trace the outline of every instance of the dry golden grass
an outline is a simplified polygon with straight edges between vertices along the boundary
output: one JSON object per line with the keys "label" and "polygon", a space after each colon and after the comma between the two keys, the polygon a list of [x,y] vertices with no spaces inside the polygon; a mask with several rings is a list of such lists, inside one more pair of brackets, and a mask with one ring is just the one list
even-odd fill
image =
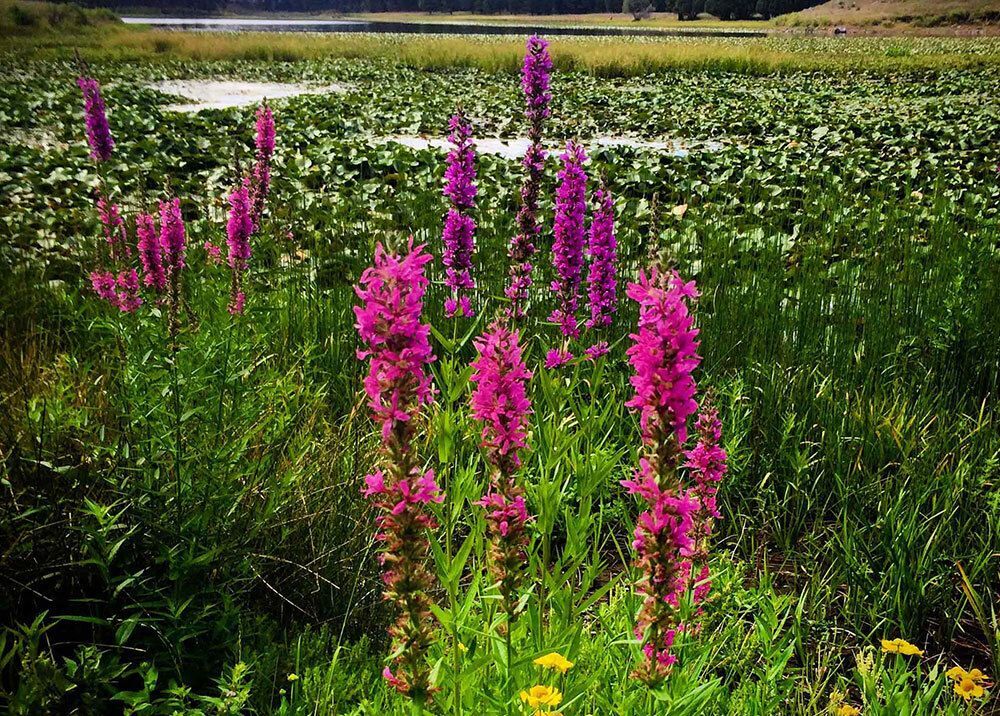
{"label": "dry golden grass", "polygon": [[815,25],[819,26],[840,25],[866,26],[893,23],[900,23],[921,27],[933,27],[960,24],[1000,23],[1000,0],[829,0],[823,4],[778,18],[776,22],[780,25]]}

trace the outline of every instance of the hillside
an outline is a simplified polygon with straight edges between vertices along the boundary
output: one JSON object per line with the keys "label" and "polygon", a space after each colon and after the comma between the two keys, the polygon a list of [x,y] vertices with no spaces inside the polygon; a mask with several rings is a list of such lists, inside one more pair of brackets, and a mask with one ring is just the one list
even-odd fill
{"label": "hillside", "polygon": [[882,26],[908,25],[919,28],[935,28],[962,25],[1000,24],[1000,0],[829,0],[824,3],[808,9],[782,16],[776,20],[778,24],[827,26],[832,25],[859,26]]}

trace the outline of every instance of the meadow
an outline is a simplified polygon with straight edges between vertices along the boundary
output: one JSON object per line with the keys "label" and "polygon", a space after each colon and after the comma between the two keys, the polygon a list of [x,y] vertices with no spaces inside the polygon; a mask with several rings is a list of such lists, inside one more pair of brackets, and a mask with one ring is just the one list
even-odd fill
{"label": "meadow", "polygon": [[[476,156],[472,316],[447,317],[445,152],[393,143],[394,136],[445,136],[458,106],[471,121],[472,139],[528,134],[520,76],[525,42],[484,38],[217,36],[98,27],[5,33],[0,58],[0,274],[0,488],[0,706],[11,713],[550,714],[990,714],[997,708],[990,678],[1000,673],[1000,436],[995,401],[1000,375],[1000,244],[997,45],[990,39],[553,40],[550,115],[542,122],[548,155],[540,175],[534,282],[516,321],[505,293],[526,172],[521,162],[485,153]],[[697,402],[717,408],[727,465],[707,553],[710,581],[689,579],[664,618],[676,626],[668,675],[635,678],[655,629],[635,631],[647,565],[636,559],[633,531],[646,502],[621,484],[679,433],[651,431],[634,405],[637,327],[650,318],[625,291],[654,265],[697,284],[697,302],[670,294],[698,329]],[[584,144],[588,227],[601,180],[613,197],[618,292],[611,324],[568,340],[549,318],[563,274],[567,216],[561,153],[571,138]],[[255,105],[181,115],[149,84],[165,79],[229,78],[342,85],[345,91],[272,102],[275,143],[265,210],[252,224],[248,265],[232,270],[234,191],[256,168]],[[88,274],[108,264],[97,194],[118,204],[134,251],[137,216],[176,196],[186,232],[186,266],[176,296],[141,287],[142,306],[122,311],[96,296]],[[409,420],[379,417],[366,375],[380,354],[378,320],[357,332],[367,305],[399,312],[366,272],[384,249],[399,256],[425,244],[427,265],[381,270],[419,305],[428,331],[393,335],[428,347],[437,360],[409,367],[437,389],[433,398],[397,382]],[[529,380],[516,380],[530,404],[516,466],[483,436],[484,335],[496,335],[495,318],[517,329]],[[383,493],[368,476],[431,469],[441,491],[406,503],[407,539],[393,548]],[[405,549],[418,578],[408,647],[386,635],[398,615],[377,554]],[[90,156],[78,77],[99,79],[115,146],[101,162]],[[524,500],[528,520],[513,534],[477,502],[493,489]],[[677,154],[594,142],[620,136],[682,140],[690,150]],[[434,686],[402,693],[392,685],[402,672]],[[564,366],[546,358],[562,346],[577,356]],[[608,354],[587,361],[583,349],[606,340]],[[660,466],[666,477],[691,481],[693,471]],[[243,311],[232,311],[235,280],[246,296]]]}

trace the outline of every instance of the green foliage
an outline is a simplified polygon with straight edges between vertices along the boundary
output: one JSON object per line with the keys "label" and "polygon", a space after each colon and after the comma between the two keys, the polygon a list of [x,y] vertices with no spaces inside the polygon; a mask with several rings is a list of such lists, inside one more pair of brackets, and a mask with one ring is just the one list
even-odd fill
{"label": "green foliage", "polygon": [[[451,326],[442,316],[441,266],[433,266],[427,314],[434,327],[438,395],[420,450],[447,490],[433,544],[440,638],[432,654],[442,711],[491,714],[519,708],[517,692],[536,683],[559,684],[566,714],[820,713],[834,692],[870,713],[963,713],[942,672],[952,663],[984,668],[996,651],[1000,503],[996,498],[998,435],[994,401],[1000,369],[998,184],[994,175],[997,73],[982,69],[752,75],[711,70],[603,78],[579,71],[556,74],[553,139],[629,134],[684,140],[681,155],[615,146],[594,149],[590,170],[605,174],[616,198],[623,279],[659,250],[701,287],[702,383],[716,390],[730,462],[713,568],[713,596],[696,632],[679,637],[680,665],[664,689],[649,693],[627,677],[637,656],[629,548],[636,507],[617,485],[635,465],[638,427],[624,405],[629,388],[623,356],[635,308],[623,302],[606,359],[555,374],[538,366],[556,331],[538,320],[526,332],[535,414],[524,476],[535,523],[526,567],[531,575],[507,650],[484,561],[484,523],[476,506],[486,474],[467,404],[471,339],[499,307],[521,169],[496,155],[481,157],[477,276],[480,319]],[[153,206],[165,183],[183,198],[191,245],[186,290],[191,309],[176,353],[170,351],[159,307],[147,305],[135,316],[111,315],[86,289],[87,249],[98,237],[90,190],[100,181],[86,155],[73,66],[65,61],[9,55],[0,94],[0,124],[16,141],[0,147],[2,315],[0,326],[0,484],[6,509],[0,512],[0,706],[14,713],[129,710],[138,713],[407,713],[408,707],[379,680],[385,623],[369,512],[359,493],[375,441],[359,392],[351,290],[377,239],[400,244],[410,232],[439,252],[442,155],[386,141],[391,135],[439,134],[458,100],[475,119],[477,136],[518,136],[519,97],[508,66],[427,71],[381,60],[95,63],[93,71],[104,83],[118,147],[106,172],[128,213]],[[233,177],[232,157],[249,153],[250,109],[176,115],[147,83],[164,77],[218,76],[342,83],[351,91],[277,102],[278,148],[270,216],[254,245],[247,317],[235,321],[226,312],[227,272],[205,260],[203,241],[223,242],[222,198]],[[980,57],[994,53],[994,43],[850,41],[839,46],[846,57]],[[924,661],[873,655],[870,669],[864,647],[898,634],[928,650]],[[541,671],[531,660],[553,650],[576,662],[565,678]],[[769,41],[769,47],[825,51],[829,44]],[[543,251],[536,288],[547,286],[549,268]],[[533,314],[547,315],[541,290]]]}

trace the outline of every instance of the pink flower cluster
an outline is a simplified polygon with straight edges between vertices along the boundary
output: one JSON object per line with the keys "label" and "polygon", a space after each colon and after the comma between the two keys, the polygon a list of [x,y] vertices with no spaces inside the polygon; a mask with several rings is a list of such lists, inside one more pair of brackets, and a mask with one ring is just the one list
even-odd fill
{"label": "pink flower cluster", "polygon": [[139,278],[134,268],[125,268],[116,274],[106,270],[95,270],[90,273],[91,284],[94,291],[99,297],[125,313],[131,313],[142,305],[142,299],[139,294]]}
{"label": "pink flower cluster", "polygon": [[546,153],[542,145],[543,123],[550,113],[549,104],[551,100],[549,85],[552,63],[548,50],[548,42],[541,37],[533,36],[528,39],[522,71],[522,88],[525,98],[525,113],[529,123],[528,136],[530,144],[523,160],[526,174],[521,191],[521,204],[516,218],[517,230],[510,247],[509,283],[504,292],[511,303],[509,315],[516,320],[524,317],[533,268],[532,259],[536,251],[535,242],[541,230],[537,219],[539,194]]}
{"label": "pink flower cluster", "polygon": [[485,509],[491,543],[490,554],[490,570],[499,588],[503,606],[509,619],[513,618],[517,600],[517,590],[523,578],[528,538],[526,529],[529,518],[522,488],[515,478],[520,462],[519,451],[525,447],[529,416],[532,411],[526,388],[532,376],[523,359],[518,332],[510,330],[501,322],[494,322],[485,334],[475,341],[478,355],[472,364],[473,372],[470,379],[475,386],[471,399],[472,416],[482,424],[483,441],[491,467],[490,483],[486,493],[476,504]]}
{"label": "pink flower cluster", "polygon": [[475,386],[471,398],[472,416],[482,424],[483,445],[490,451],[492,463],[497,464],[510,459],[512,469],[520,464],[518,451],[525,447],[529,417],[532,411],[525,387],[532,376],[523,359],[518,332],[507,328],[502,322],[494,322],[486,333],[474,341],[478,354],[471,366],[473,370],[470,380]]}
{"label": "pink flower cluster", "polygon": [[644,659],[633,675],[651,685],[665,679],[677,657],[671,652],[677,633],[684,628],[679,614],[680,599],[692,582],[692,570],[700,566],[693,600],[701,601],[707,593],[707,539],[706,522],[716,516],[715,489],[725,470],[725,453],[717,446],[721,428],[715,412],[707,409],[698,423],[701,441],[684,455],[696,487],[686,490],[679,475],[678,460],[687,439],[687,422],[698,407],[695,400],[696,386],[692,371],[701,363],[690,304],[698,295],[693,282],[686,283],[675,273],[666,273],[655,268],[628,286],[627,295],[639,305],[638,329],[627,353],[634,372],[631,381],[636,394],[626,405],[639,412],[645,451],[633,479],[621,482],[628,491],[644,500],[645,509],[639,516],[633,540],[637,566],[642,575],[637,587],[644,597],[637,621],[636,634],[643,642]]}
{"label": "pink flower cluster", "polygon": [[448,165],[445,175],[444,195],[452,202],[445,220],[442,240],[444,248],[443,261],[446,267],[445,283],[451,290],[451,294],[445,301],[446,316],[450,318],[460,313],[463,317],[471,317],[473,313],[467,291],[475,289],[476,285],[471,275],[472,258],[475,248],[474,236],[476,224],[470,213],[475,205],[476,188],[475,147],[471,139],[472,133],[471,125],[466,117],[460,112],[451,117],[449,123],[450,133],[449,138],[453,145],[448,155]]}
{"label": "pink flower cluster", "polygon": [[431,259],[422,245],[414,247],[411,240],[406,255],[401,257],[387,252],[381,244],[376,245],[374,265],[363,272],[355,291],[363,304],[354,308],[357,330],[366,347],[358,351],[359,359],[370,358],[370,370],[363,382],[375,420],[380,424],[383,439],[387,439],[404,424],[411,420],[413,413],[432,398],[431,379],[425,368],[434,358],[429,341],[430,326],[421,321],[424,296],[428,282],[423,269]]}
{"label": "pink flower cluster", "polygon": [[164,293],[168,288],[166,269],[163,264],[161,244],[157,233],[156,220],[151,214],[141,213],[136,218],[137,248],[143,273],[143,280],[146,286],[151,288],[158,293]]}
{"label": "pink flower cluster", "polygon": [[700,363],[697,338],[698,330],[693,327],[693,318],[687,302],[698,297],[694,282],[684,283],[676,273],[666,274],[655,268],[648,273],[642,271],[637,282],[628,285],[627,296],[639,304],[638,332],[630,335],[635,344],[626,351],[634,371],[631,382],[637,394],[626,404],[639,411],[644,439],[649,443],[663,442],[673,437],[678,446],[687,440],[687,419],[698,408],[695,399],[696,385],[691,373]]}
{"label": "pink flower cluster", "polygon": [[234,315],[244,313],[245,295],[242,284],[243,274],[247,269],[251,251],[250,238],[253,231],[253,225],[248,187],[248,182],[245,182],[231,192],[228,200],[230,207],[227,224],[227,237],[228,259],[232,277],[230,295],[229,312]]}
{"label": "pink flower cluster", "polygon": [[271,177],[271,165],[275,144],[275,125],[272,110],[267,104],[263,104],[256,110],[255,162],[249,182],[249,194],[252,224],[255,230],[259,228],[270,189]]}
{"label": "pink flower cluster", "polygon": [[83,94],[85,102],[85,124],[91,159],[97,162],[107,161],[111,156],[115,145],[107,119],[105,105],[101,93],[100,85],[97,80],[90,77],[82,76],[77,78],[77,83]]}
{"label": "pink flower cluster", "polygon": [[556,294],[559,304],[548,319],[558,324],[565,337],[577,337],[579,333],[576,316],[583,273],[586,236],[585,218],[586,210],[586,190],[587,176],[583,166],[587,158],[582,145],[570,140],[561,159],[562,167],[558,175],[559,183],[557,188],[554,226],[553,267],[556,278],[551,285],[551,290]]}
{"label": "pink flower cluster", "polygon": [[603,184],[595,193],[596,206],[590,228],[588,249],[590,264],[588,275],[588,294],[591,312],[590,318],[587,322],[588,328],[604,328],[611,325],[613,316],[617,309],[617,283],[616,276],[617,246],[614,222],[614,205],[612,195]]}
{"label": "pink flower cluster", "polygon": [[691,569],[696,572],[693,596],[695,604],[702,603],[711,589],[708,564],[708,541],[712,533],[714,521],[720,518],[716,500],[719,484],[727,472],[727,454],[721,446],[721,423],[716,409],[711,406],[703,406],[696,423],[699,438],[695,446],[685,453],[685,465],[694,482],[691,494],[698,504],[698,508],[694,516],[693,549],[691,556]]}
{"label": "pink flower cluster", "polygon": [[383,675],[395,689],[421,702],[434,691],[426,656],[433,638],[430,591],[434,586],[434,578],[428,567],[430,545],[425,532],[436,525],[427,505],[444,499],[431,470],[424,470],[418,462],[413,445],[414,423],[422,407],[432,400],[432,386],[426,368],[434,359],[428,339],[430,327],[422,321],[423,299],[428,282],[423,269],[432,258],[411,241],[404,257],[388,253],[381,244],[376,246],[374,265],[363,272],[355,291],[362,304],[355,307],[356,327],[364,345],[357,357],[369,360],[369,370],[363,382],[373,419],[381,426],[380,455],[381,467],[365,478],[364,494],[372,499],[378,511],[377,521],[385,598],[397,605],[398,617],[389,630],[393,643],[394,670],[387,665]]}
{"label": "pink flower cluster", "polygon": [[112,258],[117,261],[123,260],[131,256],[131,250],[128,244],[127,231],[118,205],[111,202],[103,196],[99,196],[97,205],[99,218],[101,222],[106,242],[110,249]]}

